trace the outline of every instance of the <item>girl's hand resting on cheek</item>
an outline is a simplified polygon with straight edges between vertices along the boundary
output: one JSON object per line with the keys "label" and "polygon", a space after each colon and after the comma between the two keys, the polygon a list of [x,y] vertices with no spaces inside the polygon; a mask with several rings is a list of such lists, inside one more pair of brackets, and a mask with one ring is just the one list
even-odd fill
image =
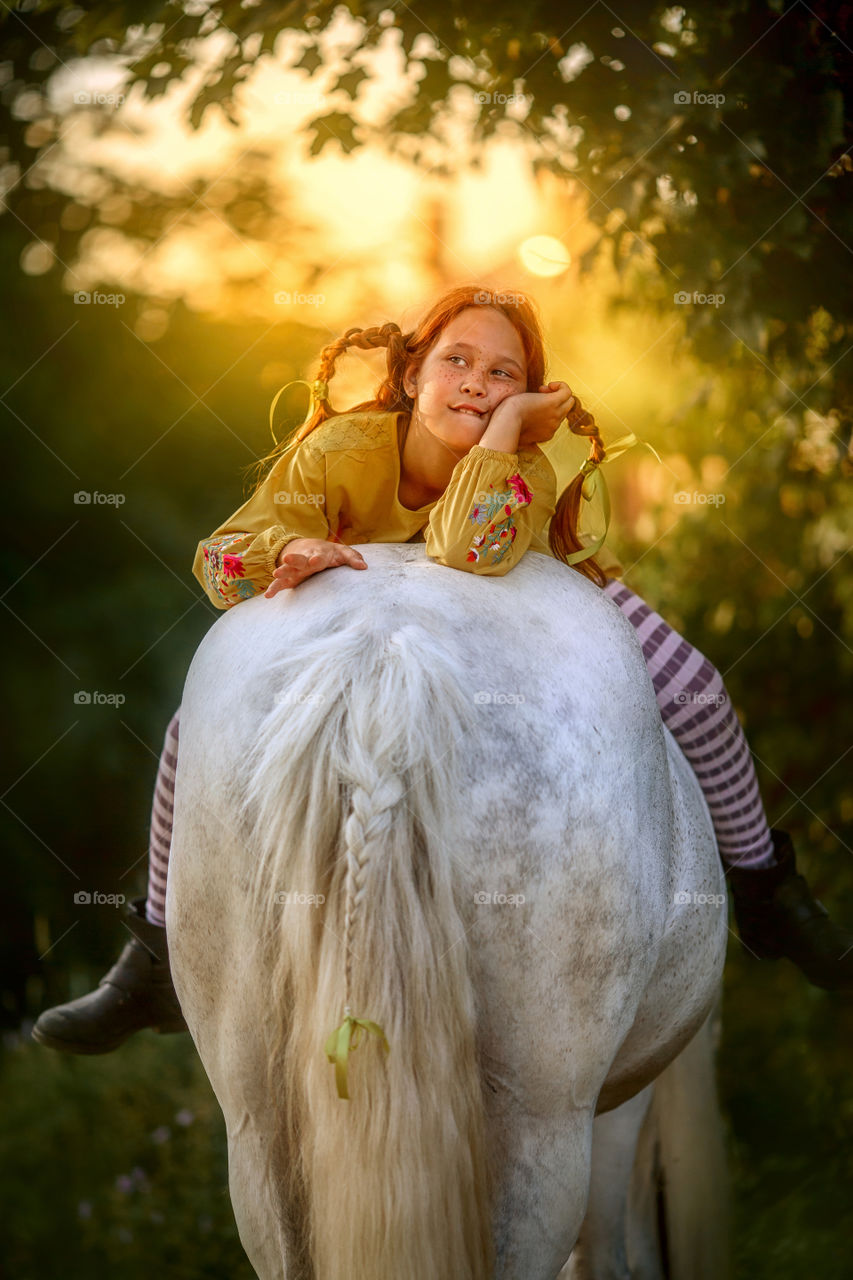
{"label": "girl's hand resting on cheek", "polygon": [[561,381],[552,381],[537,392],[526,392],[506,398],[497,408],[520,414],[522,424],[518,442],[519,447],[528,446],[551,439],[565,418],[575,425],[584,425],[594,420],[573,395],[568,385]]}
{"label": "girl's hand resting on cheek", "polygon": [[282,589],[294,587],[320,570],[347,564],[355,569],[367,569],[367,564],[361,553],[343,544],[333,543],[322,539],[298,538],[288,543],[278,555],[272,583],[263,594],[269,599]]}

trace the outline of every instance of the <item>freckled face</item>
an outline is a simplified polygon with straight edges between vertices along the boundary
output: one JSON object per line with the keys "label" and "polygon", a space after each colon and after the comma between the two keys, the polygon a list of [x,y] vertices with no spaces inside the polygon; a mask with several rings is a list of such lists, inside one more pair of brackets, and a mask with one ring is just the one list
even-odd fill
{"label": "freckled face", "polygon": [[[442,330],[418,370],[413,363],[407,366],[404,384],[408,394],[414,394],[414,412],[420,425],[456,453],[467,452],[482,436],[496,406],[509,396],[526,392],[526,358],[521,340],[515,328],[503,314],[491,308],[471,307],[462,312]],[[460,405],[471,405],[480,412],[470,413],[460,409]]]}

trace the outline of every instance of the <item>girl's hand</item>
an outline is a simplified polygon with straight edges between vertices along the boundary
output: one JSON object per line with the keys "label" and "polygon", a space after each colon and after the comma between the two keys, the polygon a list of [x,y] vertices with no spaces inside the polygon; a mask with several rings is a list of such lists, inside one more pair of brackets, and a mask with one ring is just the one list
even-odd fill
{"label": "girl's hand", "polygon": [[565,418],[576,419],[583,416],[585,412],[565,382],[552,381],[537,392],[520,394],[507,399],[516,403],[522,415],[522,426],[519,438],[519,448],[551,439]]}
{"label": "girl's hand", "polygon": [[288,543],[278,555],[272,582],[263,595],[269,599],[281,590],[294,587],[312,575],[324,569],[345,565],[358,569],[366,569],[367,565],[361,553],[343,544],[334,543],[321,539],[297,538]]}
{"label": "girl's hand", "polygon": [[548,386],[543,386],[539,392],[524,392],[507,396],[500,402],[492,413],[483,435],[478,442],[482,446],[515,453],[519,447],[551,438],[575,401],[566,383],[553,382]]}

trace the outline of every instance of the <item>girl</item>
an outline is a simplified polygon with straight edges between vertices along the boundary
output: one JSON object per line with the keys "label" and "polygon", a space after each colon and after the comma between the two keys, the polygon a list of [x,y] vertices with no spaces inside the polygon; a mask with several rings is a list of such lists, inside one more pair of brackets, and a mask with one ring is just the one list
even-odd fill
{"label": "girl", "polygon": [[[588,577],[608,594],[636,628],[664,720],[690,762],[705,794],[733,895],[741,942],[759,958],[791,958],[814,984],[827,988],[853,985],[853,936],[834,925],[796,871],[790,837],[767,826],[749,750],[718,670],[636,595],[602,568],[578,539],[577,525],[583,481],[606,457],[597,426],[563,382],[544,383],[544,353],[539,321],[532,303],[521,294],[498,294],[471,286],[452,289],[438,300],[414,331],[404,335],[395,324],[364,330],[354,328],[323,350],[315,392],[320,403],[303,427],[268,457],[274,463],[246,504],[197,549],[193,571],[216,606],[224,609],[261,593],[268,598],[334,566],[369,573],[368,564],[352,543],[424,541],[427,555],[449,567],[486,576],[505,575],[528,550],[552,555]],[[72,1053],[108,1052],[144,1025],[171,1032],[184,1026],[169,974],[164,911],[179,720],[177,712],[168,728],[153,802],[148,895],[133,904],[132,939],[94,993],[42,1013],[32,1032],[38,1042]],[[337,415],[326,397],[338,356],[351,347],[387,347],[387,374],[374,399]],[[537,443],[550,439],[565,418],[571,430],[590,438],[590,457],[558,500],[555,473]]]}

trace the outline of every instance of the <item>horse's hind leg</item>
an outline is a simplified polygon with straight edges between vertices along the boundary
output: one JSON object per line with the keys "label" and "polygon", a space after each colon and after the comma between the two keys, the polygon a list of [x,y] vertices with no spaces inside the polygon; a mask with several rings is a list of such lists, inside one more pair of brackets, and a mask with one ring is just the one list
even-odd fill
{"label": "horse's hind leg", "polygon": [[313,1280],[313,1274],[295,1246],[296,1235],[286,1217],[282,1221],[282,1209],[266,1171],[267,1139],[264,1135],[271,1133],[274,1120],[271,1115],[258,1117],[245,1111],[235,1125],[230,1124],[231,1117],[227,1115],[229,1187],[231,1201],[242,1245],[260,1280]]}
{"label": "horse's hind leg", "polygon": [[[639,1280],[637,1273],[628,1269],[627,1209],[638,1139],[652,1099],[654,1085],[650,1085],[621,1106],[596,1117],[593,1130],[589,1203],[572,1258],[558,1280],[633,1280]],[[652,1273],[642,1271],[643,1280],[651,1280]]]}
{"label": "horse's hind leg", "polygon": [[502,1115],[491,1132],[498,1146],[491,1157],[500,1173],[495,1190],[494,1235],[496,1258],[494,1280],[555,1280],[570,1253],[584,1217],[589,1178],[592,1114],[576,1111],[565,1117],[553,1112],[541,1116],[513,1113]]}

